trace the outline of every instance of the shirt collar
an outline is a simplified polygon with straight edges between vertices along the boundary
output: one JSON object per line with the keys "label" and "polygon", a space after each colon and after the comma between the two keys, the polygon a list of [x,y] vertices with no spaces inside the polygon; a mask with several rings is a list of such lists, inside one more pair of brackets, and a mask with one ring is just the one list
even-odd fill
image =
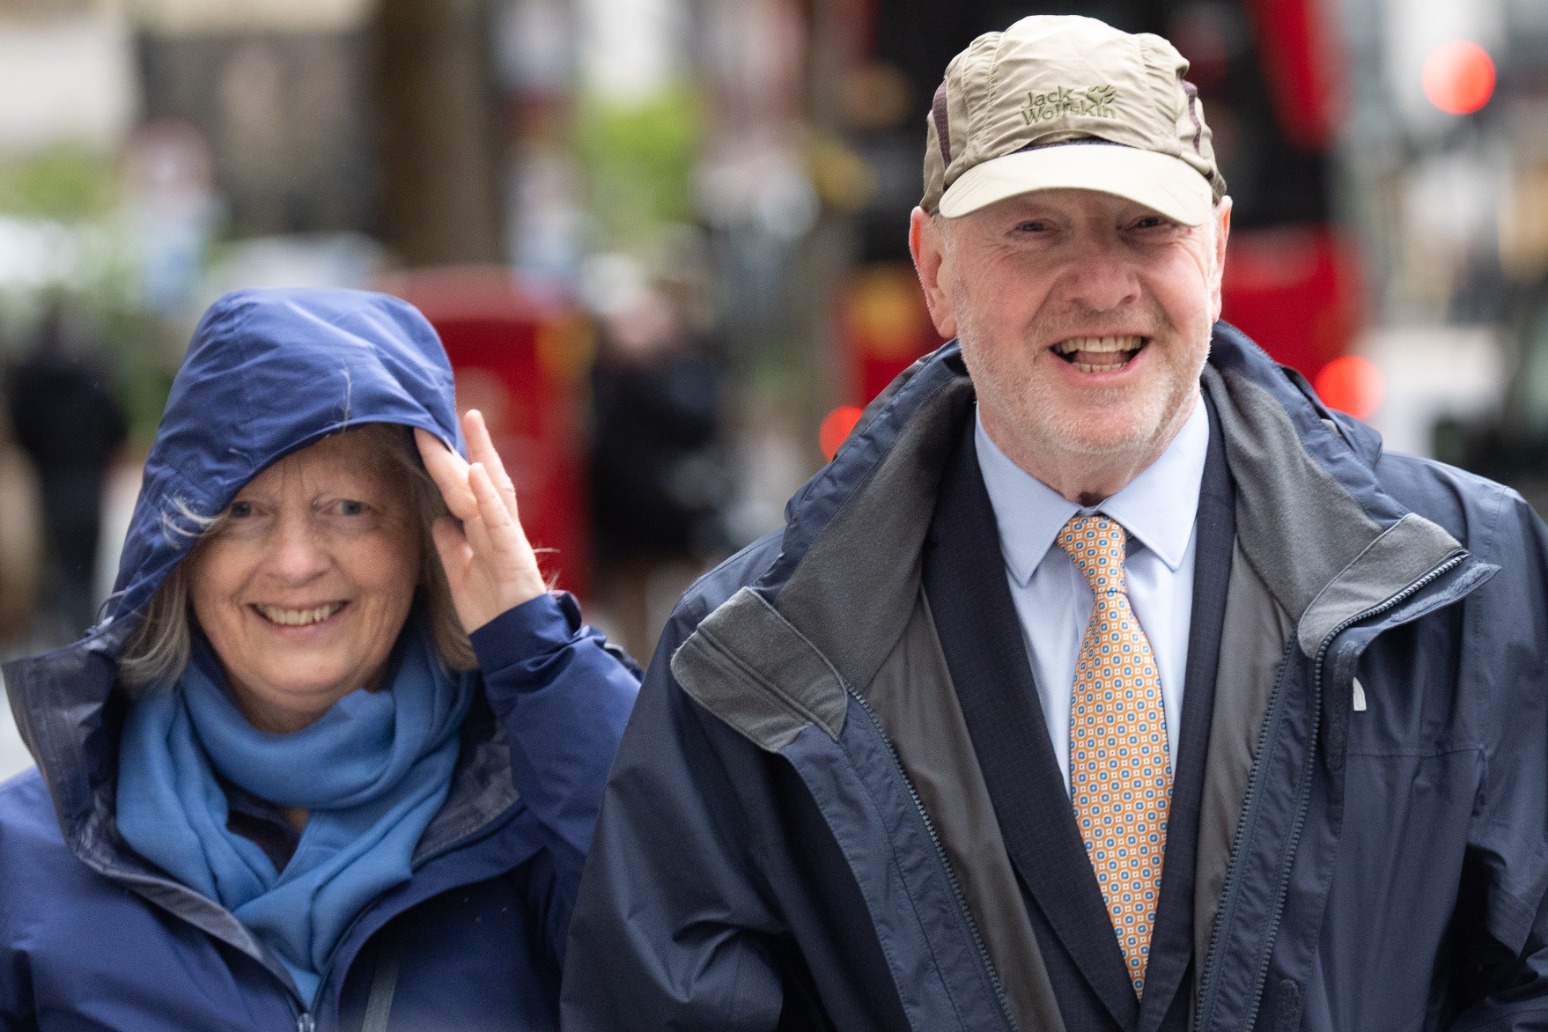
{"label": "shirt collar", "polygon": [[1161,456],[1121,490],[1096,506],[1084,510],[1020,468],[991,441],[979,417],[975,417],[975,443],[982,476],[996,516],[1006,568],[1019,586],[1025,587],[1067,521],[1078,512],[1101,512],[1120,522],[1137,544],[1149,549],[1174,573],[1183,561],[1193,531],[1209,439],[1209,423],[1201,397],[1187,421]]}

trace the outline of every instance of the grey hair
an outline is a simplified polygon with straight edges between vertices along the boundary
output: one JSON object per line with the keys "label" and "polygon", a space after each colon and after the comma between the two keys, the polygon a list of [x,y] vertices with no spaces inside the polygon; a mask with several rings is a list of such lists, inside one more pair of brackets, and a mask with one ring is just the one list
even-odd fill
{"label": "grey hair", "polygon": [[[194,512],[185,500],[175,499],[162,517],[163,529],[169,538],[197,539],[163,581],[144,608],[139,623],[127,641],[119,660],[120,683],[133,694],[157,684],[170,684],[180,677],[191,657],[193,616],[189,598],[190,562],[203,542],[224,523],[225,513],[207,516]],[[449,514],[439,490],[420,461],[410,428],[394,424],[372,423],[342,432],[366,434],[379,450],[384,469],[401,476],[408,489],[419,532],[420,564],[418,587],[423,593],[429,636],[440,661],[451,670],[472,670],[478,665],[470,642],[459,620],[431,530],[437,518]]]}
{"label": "grey hair", "polygon": [[190,539],[196,540],[212,530],[222,521],[222,514],[206,515],[197,512],[186,498],[176,497],[169,501],[169,511],[163,512],[161,519],[163,537],[170,544],[176,545],[185,543]]}

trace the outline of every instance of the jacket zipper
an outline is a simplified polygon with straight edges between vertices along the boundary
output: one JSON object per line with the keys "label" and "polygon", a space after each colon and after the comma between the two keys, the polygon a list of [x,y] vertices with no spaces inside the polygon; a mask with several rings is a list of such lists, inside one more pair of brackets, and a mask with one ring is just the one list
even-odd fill
{"label": "jacket zipper", "polygon": [[[1314,677],[1307,768],[1298,788],[1296,809],[1275,885],[1275,902],[1268,925],[1243,1028],[1251,1028],[1256,1020],[1272,957],[1272,949],[1286,904],[1289,875],[1308,810],[1320,728],[1325,659],[1333,641],[1351,626],[1390,610],[1460,565],[1467,555],[1459,553],[1442,562],[1410,585],[1379,603],[1342,621],[1323,637],[1314,660]],[[1217,964],[1225,906],[1216,917],[1209,956],[1204,969],[1204,986],[1212,991],[1211,979]],[[1247,821],[1239,821],[1232,847],[1233,860],[1222,894],[1225,900],[1233,887],[1237,866],[1235,861]],[[1244,817],[1255,804],[1259,770],[1255,770],[1249,784],[1248,797],[1243,809]],[[1265,719],[1259,738],[1257,755],[1261,758],[1271,720]],[[1209,1014],[1214,1000],[1206,996],[1206,1004],[1199,1009],[1201,1018]],[[1283,681],[1275,690],[1276,703]]]}
{"label": "jacket zipper", "polygon": [[[1214,973],[1218,966],[1221,935],[1234,910],[1234,890],[1239,871],[1239,858],[1249,822],[1246,816],[1255,810],[1264,766],[1256,763],[1251,772],[1242,810],[1233,838],[1230,851],[1231,861],[1221,891],[1221,905],[1216,915],[1212,931],[1210,948],[1201,975],[1201,1001],[1198,1028],[1206,1029],[1213,1010],[1215,991]],[[1284,694],[1283,686],[1288,674],[1290,657],[1296,646],[1293,640],[1287,646],[1280,664],[1280,675],[1275,684],[1255,747],[1254,756],[1264,758],[1268,740],[1280,717],[1280,704]]]}
{"label": "jacket zipper", "polygon": [[985,943],[968,907],[964,893],[946,854],[938,833],[914,785],[904,770],[896,749],[867,700],[846,682],[845,689],[871,720],[891,759],[894,768],[907,789],[915,809],[927,832],[954,895],[960,914],[970,933],[982,967],[993,989],[1006,1029],[1014,1032],[1017,1028],[1001,981],[989,956]]}
{"label": "jacket zipper", "polygon": [[1459,554],[1445,561],[1405,589],[1372,607],[1343,621],[1329,632],[1321,642],[1314,663],[1314,687],[1312,701],[1313,722],[1309,742],[1311,755],[1298,795],[1296,812],[1276,886],[1275,903],[1249,1007],[1247,1025],[1251,1026],[1256,1019],[1271,960],[1272,946],[1286,903],[1288,883],[1296,845],[1303,828],[1308,809],[1315,766],[1315,752],[1317,747],[1326,656],[1334,639],[1354,624],[1388,611],[1461,564],[1466,555]]}
{"label": "jacket zipper", "polygon": [[[509,809],[493,819],[411,863],[411,876],[431,862],[451,852],[464,847],[495,832],[509,820]],[[380,896],[366,904],[364,908],[354,916],[339,937],[336,945],[325,964],[311,1006],[321,1000],[328,982],[334,974],[339,951],[376,904]],[[311,1015],[304,1007],[299,1020],[313,1024],[307,1025],[298,1024],[298,1032],[313,1032],[315,1024]]]}

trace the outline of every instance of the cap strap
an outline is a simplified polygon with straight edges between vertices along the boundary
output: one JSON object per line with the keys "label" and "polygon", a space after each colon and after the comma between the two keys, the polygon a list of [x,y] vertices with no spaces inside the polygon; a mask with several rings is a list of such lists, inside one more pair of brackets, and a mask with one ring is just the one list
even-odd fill
{"label": "cap strap", "polygon": [[952,158],[949,134],[949,124],[946,81],[942,81],[934,95],[932,111],[943,161],[943,169],[950,166]]}
{"label": "cap strap", "polygon": [[1201,153],[1202,124],[1197,112],[1198,94],[1197,87],[1187,80],[1179,77],[1180,83],[1186,95],[1188,104],[1188,113],[1195,130],[1193,144],[1196,153]]}

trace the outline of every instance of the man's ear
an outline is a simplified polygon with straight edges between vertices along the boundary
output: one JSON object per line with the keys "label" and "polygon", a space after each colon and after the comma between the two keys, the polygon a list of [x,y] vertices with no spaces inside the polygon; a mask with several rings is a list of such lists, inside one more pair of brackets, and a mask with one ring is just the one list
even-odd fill
{"label": "man's ear", "polygon": [[943,271],[949,261],[940,229],[933,218],[920,207],[915,207],[911,215],[909,231],[909,247],[933,325],[944,340],[957,336],[957,326],[952,302],[943,286]]}
{"label": "man's ear", "polygon": [[1229,196],[1225,196],[1215,205],[1213,216],[1215,220],[1214,263],[1210,287],[1213,307],[1213,321],[1220,319],[1222,307],[1222,284],[1230,225],[1230,216],[1233,202]]}

